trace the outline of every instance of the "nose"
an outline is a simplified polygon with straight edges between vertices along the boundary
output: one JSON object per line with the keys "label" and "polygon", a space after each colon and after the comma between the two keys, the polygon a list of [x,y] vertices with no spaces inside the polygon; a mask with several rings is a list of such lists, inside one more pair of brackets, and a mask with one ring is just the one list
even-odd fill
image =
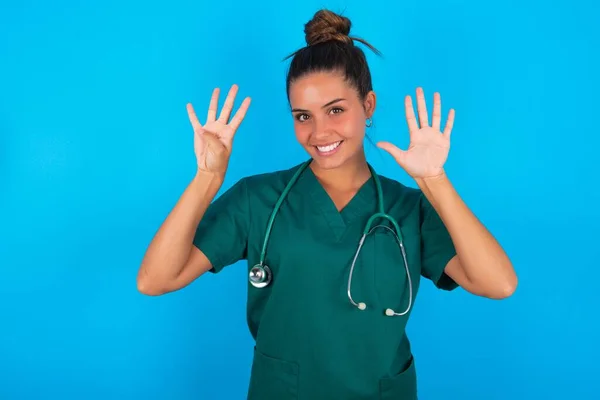
{"label": "nose", "polygon": [[312,128],[313,128],[312,136],[316,139],[322,139],[326,138],[331,135],[333,131],[331,126],[327,118],[322,116],[318,116],[313,118],[313,124]]}

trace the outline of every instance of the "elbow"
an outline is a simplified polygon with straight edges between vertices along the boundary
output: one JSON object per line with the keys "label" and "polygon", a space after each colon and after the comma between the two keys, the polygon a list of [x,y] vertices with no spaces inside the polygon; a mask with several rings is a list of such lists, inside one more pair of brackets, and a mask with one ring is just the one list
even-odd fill
{"label": "elbow", "polygon": [[163,294],[166,292],[157,289],[157,288],[150,285],[146,282],[140,281],[138,279],[137,286],[137,290],[142,294],[149,296],[158,296]]}
{"label": "elbow", "polygon": [[489,298],[500,300],[506,299],[512,296],[516,290],[516,285],[507,285],[500,288]]}
{"label": "elbow", "polygon": [[492,299],[501,300],[506,299],[510,297],[515,293],[518,283],[517,277],[513,276],[501,284],[497,285],[494,291],[487,296]]}
{"label": "elbow", "polygon": [[507,277],[488,277],[487,279],[478,281],[467,280],[464,287],[470,292],[476,295],[495,300],[501,300],[509,298],[515,293],[518,283],[516,275],[514,273]]}
{"label": "elbow", "polygon": [[151,279],[147,275],[140,273],[137,278],[137,290],[142,294],[149,296],[159,296],[168,292],[162,286],[157,284],[156,280]]}
{"label": "elbow", "polygon": [[491,286],[487,297],[498,300],[506,299],[512,296],[516,291],[518,284],[518,279],[515,271],[510,261],[507,259],[500,265],[496,266],[495,270],[499,272],[502,271],[494,280],[495,282]]}

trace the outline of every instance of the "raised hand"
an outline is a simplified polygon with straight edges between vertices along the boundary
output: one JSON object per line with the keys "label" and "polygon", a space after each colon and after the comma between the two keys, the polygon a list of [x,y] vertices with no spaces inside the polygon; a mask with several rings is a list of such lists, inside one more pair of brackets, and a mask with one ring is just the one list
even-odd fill
{"label": "raised hand", "polygon": [[227,168],[232,147],[233,138],[245,116],[250,103],[250,98],[246,97],[237,111],[231,120],[230,119],[234,103],[238,90],[238,85],[233,85],[229,91],[220,114],[217,119],[217,112],[220,89],[216,87],[213,91],[208,110],[207,119],[204,125],[201,125],[191,104],[187,104],[188,115],[194,131],[194,147],[197,160],[197,165],[199,170],[224,175]]}
{"label": "raised hand", "polygon": [[440,131],[441,109],[441,101],[439,92],[434,94],[434,103],[432,121],[430,126],[424,93],[422,88],[418,88],[416,93],[419,125],[415,116],[411,95],[405,97],[406,118],[409,130],[410,141],[408,150],[402,150],[388,142],[380,142],[376,145],[391,154],[401,167],[412,177],[416,179],[434,178],[443,175],[444,171],[443,167],[447,159],[450,147],[450,139],[455,113],[454,109],[450,110],[443,133]]}

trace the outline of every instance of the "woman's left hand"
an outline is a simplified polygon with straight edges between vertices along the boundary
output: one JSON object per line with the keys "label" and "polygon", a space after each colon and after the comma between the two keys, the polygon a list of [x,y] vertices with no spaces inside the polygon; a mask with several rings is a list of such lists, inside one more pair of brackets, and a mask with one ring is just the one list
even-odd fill
{"label": "woman's left hand", "polygon": [[415,116],[411,96],[405,98],[406,117],[409,129],[410,141],[408,150],[402,150],[388,142],[379,142],[377,146],[390,153],[402,168],[414,179],[425,179],[434,178],[444,175],[443,167],[447,159],[450,147],[450,139],[455,113],[454,109],[450,110],[443,133],[440,131],[441,109],[441,101],[439,92],[434,94],[434,102],[432,122],[429,126],[428,116],[423,88],[418,88],[416,93],[418,115],[420,127]]}

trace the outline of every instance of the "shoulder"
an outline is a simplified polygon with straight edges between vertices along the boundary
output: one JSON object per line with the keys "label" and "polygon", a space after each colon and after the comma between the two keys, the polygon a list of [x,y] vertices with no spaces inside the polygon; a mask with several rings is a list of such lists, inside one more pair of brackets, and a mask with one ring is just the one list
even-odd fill
{"label": "shoulder", "polygon": [[378,175],[384,196],[388,202],[390,201],[395,203],[400,202],[419,203],[423,196],[423,192],[418,188],[410,187],[402,183],[397,180],[384,175]]}
{"label": "shoulder", "polygon": [[405,216],[411,214],[421,221],[430,211],[432,207],[421,189],[417,187],[411,187],[404,184],[395,179],[386,176],[378,175],[380,180],[386,204],[393,209]]}
{"label": "shoulder", "polygon": [[277,170],[251,175],[246,176],[238,180],[237,184],[244,186],[249,196],[258,195],[263,195],[271,193],[280,193],[284,188],[297,170],[302,164],[298,164],[289,168]]}

